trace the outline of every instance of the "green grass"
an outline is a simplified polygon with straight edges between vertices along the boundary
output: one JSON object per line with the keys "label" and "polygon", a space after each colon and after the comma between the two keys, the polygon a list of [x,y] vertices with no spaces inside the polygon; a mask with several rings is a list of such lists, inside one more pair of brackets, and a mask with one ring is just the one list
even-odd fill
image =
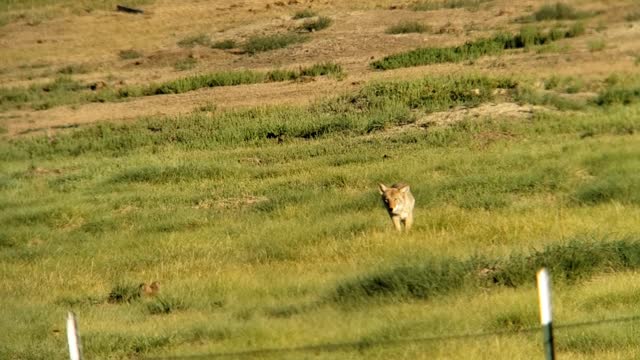
{"label": "green grass", "polygon": [[386,33],[391,34],[396,34],[417,33],[423,33],[429,31],[429,27],[419,22],[413,21],[404,21],[390,27],[386,31]]}
{"label": "green grass", "polygon": [[[207,87],[230,86],[278,81],[295,80],[305,76],[317,76],[330,75],[339,76],[343,74],[342,68],[338,64],[330,63],[323,63],[296,70],[273,70],[268,72],[240,71],[230,71],[191,76],[161,83],[145,85],[127,86],[116,89],[108,87],[97,91],[91,91],[89,86],[74,80],[68,76],[61,76],[49,83],[42,85],[33,85],[27,88],[0,88],[1,109],[18,109],[28,107],[39,110],[47,109],[56,106],[78,104],[90,102],[112,102],[135,97],[182,93]],[[177,62],[174,67],[179,71],[192,69],[197,63],[196,59],[187,58]]]}
{"label": "green grass", "polygon": [[294,44],[302,43],[309,40],[309,37],[301,34],[293,33],[281,33],[283,34],[261,35],[255,35],[251,37],[243,44],[242,49],[247,53],[252,55],[257,53],[279,49],[287,47]]}
{"label": "green grass", "polygon": [[42,84],[32,85],[27,88],[4,88],[0,89],[1,109],[21,108],[30,104],[33,109],[45,109],[63,104],[78,102],[84,97],[80,93],[84,90],[88,89],[88,87],[74,80],[69,76],[60,76],[48,83]]}
{"label": "green grass", "polygon": [[[546,265],[552,273],[558,356],[569,359],[638,357],[635,322],[568,328],[561,325],[633,315],[637,312],[640,198],[640,162],[637,155],[640,108],[627,77],[607,81],[599,95],[612,101],[586,104],[580,111],[538,111],[529,119],[504,119],[495,114],[439,125],[417,121],[435,111],[496,101],[495,89],[505,89],[507,100],[528,83],[508,78],[454,75],[401,81],[379,81],[354,92],[303,106],[276,106],[145,118],[121,124],[101,124],[59,134],[55,144],[40,136],[0,141],[0,270],[1,274],[0,323],[13,331],[0,333],[0,358],[65,358],[64,321],[67,310],[76,312],[87,359],[166,357],[346,343],[350,346],[319,347],[291,352],[255,352],[254,358],[499,358],[506,356],[525,358],[542,354],[538,332],[413,342],[409,339],[527,329],[538,325],[534,271]],[[416,223],[409,234],[395,234],[377,193],[376,182],[408,181],[416,200]],[[136,283],[157,279],[164,285],[158,298],[140,298]],[[631,101],[605,93],[625,89]]]}
{"label": "green grass", "polygon": [[534,26],[525,26],[521,28],[520,32],[514,35],[503,33],[498,34],[493,37],[469,41],[462,45],[450,47],[436,48],[421,48],[401,53],[390,55],[382,59],[374,61],[370,65],[373,69],[386,70],[407,67],[452,62],[458,62],[476,59],[483,56],[496,55],[510,49],[516,49],[547,44],[565,38],[569,38],[581,35],[584,31],[583,24],[577,23],[568,28],[554,27],[546,32]]}

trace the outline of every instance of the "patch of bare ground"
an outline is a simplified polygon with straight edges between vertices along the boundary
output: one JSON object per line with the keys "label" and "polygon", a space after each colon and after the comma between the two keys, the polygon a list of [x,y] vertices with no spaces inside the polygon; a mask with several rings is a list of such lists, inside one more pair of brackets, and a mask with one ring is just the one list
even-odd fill
{"label": "patch of bare ground", "polygon": [[[536,105],[522,104],[524,105],[508,102],[500,103],[489,103],[474,107],[461,107],[452,109],[447,111],[435,112],[419,116],[415,122],[408,124],[387,129],[384,131],[383,136],[404,132],[413,129],[427,129],[434,126],[447,126],[464,120],[475,119],[481,120],[482,119],[519,120],[524,120],[531,119],[536,112],[545,111],[554,111],[546,107]],[[487,138],[491,137],[491,134],[486,134]],[[501,136],[499,133],[494,136]]]}
{"label": "patch of bare ground", "polygon": [[440,112],[435,112],[422,117],[413,125],[421,127],[432,125],[447,125],[467,119],[475,119],[490,118],[508,120],[517,120],[530,119],[536,111],[550,111],[547,107],[524,104],[522,105],[514,103],[506,102],[504,103],[491,103],[483,104],[479,106],[470,108],[461,108]]}

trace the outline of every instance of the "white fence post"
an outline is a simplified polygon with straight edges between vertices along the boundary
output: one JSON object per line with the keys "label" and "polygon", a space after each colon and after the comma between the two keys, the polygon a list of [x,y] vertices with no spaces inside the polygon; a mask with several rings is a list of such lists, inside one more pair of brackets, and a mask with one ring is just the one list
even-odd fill
{"label": "white fence post", "polygon": [[545,356],[547,360],[555,360],[555,355],[553,339],[552,322],[551,292],[550,287],[550,282],[547,270],[544,268],[537,273],[537,283],[539,299],[541,324],[543,329],[543,339]]}
{"label": "white fence post", "polygon": [[80,348],[80,338],[78,334],[76,319],[74,313],[69,311],[67,321],[67,334],[68,342],[69,346],[70,360],[81,360],[82,358]]}

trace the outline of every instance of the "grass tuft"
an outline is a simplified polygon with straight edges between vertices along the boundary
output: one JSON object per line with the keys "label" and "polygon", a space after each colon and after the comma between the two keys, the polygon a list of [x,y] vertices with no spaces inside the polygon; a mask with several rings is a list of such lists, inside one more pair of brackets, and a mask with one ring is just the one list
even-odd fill
{"label": "grass tuft", "polygon": [[87,73],[91,70],[90,69],[87,65],[81,64],[76,64],[74,65],[70,65],[60,68],[56,73],[64,75],[83,74]]}
{"label": "grass tuft", "polygon": [[429,31],[429,27],[419,22],[413,21],[404,21],[390,27],[386,30],[386,34],[397,34],[418,33],[423,33]]}
{"label": "grass tuft", "polygon": [[632,12],[626,15],[625,16],[625,21],[631,22],[635,22],[640,20],[640,11],[634,11],[636,12]]}
{"label": "grass tuft", "polygon": [[269,51],[287,47],[291,45],[308,41],[309,37],[304,35],[293,33],[283,33],[285,34],[262,35],[258,35],[250,37],[243,46],[243,50],[247,53],[252,55],[261,52]]}
{"label": "grass tuft", "polygon": [[293,19],[300,19],[313,17],[317,15],[313,10],[309,9],[305,9],[303,10],[298,11],[293,15]]}
{"label": "grass tuft", "polygon": [[310,19],[305,21],[299,28],[299,29],[304,31],[313,32],[325,29],[329,27],[332,23],[332,19],[325,16],[321,16],[314,20]]}
{"label": "grass tuft", "polygon": [[598,39],[590,40],[587,44],[588,48],[590,52],[596,52],[604,50],[606,47],[606,43],[604,39],[600,38]]}
{"label": "grass tuft", "polygon": [[578,11],[571,5],[561,2],[557,2],[554,4],[547,4],[543,5],[531,15],[520,18],[517,21],[526,22],[560,20],[577,20],[593,16],[594,13]]}
{"label": "grass tuft", "polygon": [[136,301],[140,299],[140,284],[124,283],[115,285],[108,296],[107,301],[111,303],[128,303]]}
{"label": "grass tuft", "polygon": [[121,50],[118,54],[120,59],[125,60],[135,59],[139,58],[143,56],[142,53],[136,50],[132,49],[127,49],[129,50]]}
{"label": "grass tuft", "polygon": [[177,42],[177,45],[181,47],[187,48],[191,48],[197,46],[197,45],[206,47],[211,45],[211,40],[208,35],[204,34],[197,34],[199,35],[195,35],[187,37]]}
{"label": "grass tuft", "polygon": [[219,41],[218,41],[211,44],[212,48],[225,50],[232,49],[237,47],[237,44],[235,40],[231,39],[227,39]]}

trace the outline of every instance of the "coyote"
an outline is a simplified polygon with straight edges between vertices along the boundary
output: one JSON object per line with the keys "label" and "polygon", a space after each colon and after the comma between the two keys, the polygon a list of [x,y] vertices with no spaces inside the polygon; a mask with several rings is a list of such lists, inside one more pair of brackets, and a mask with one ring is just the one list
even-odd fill
{"label": "coyote", "polygon": [[402,183],[398,183],[388,187],[380,183],[379,185],[379,189],[382,199],[396,230],[402,231],[401,223],[404,223],[405,231],[409,231],[413,223],[413,212],[415,200],[410,191],[409,185]]}

